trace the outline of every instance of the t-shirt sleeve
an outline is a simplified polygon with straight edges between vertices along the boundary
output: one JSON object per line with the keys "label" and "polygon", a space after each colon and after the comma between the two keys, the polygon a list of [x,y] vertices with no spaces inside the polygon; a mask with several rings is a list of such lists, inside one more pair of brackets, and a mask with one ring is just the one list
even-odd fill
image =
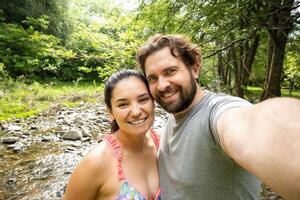
{"label": "t-shirt sleeve", "polygon": [[218,133],[217,132],[217,122],[221,114],[225,111],[232,108],[243,107],[251,106],[253,105],[249,102],[243,99],[238,97],[234,97],[229,95],[219,95],[221,96],[217,96],[210,101],[209,103],[211,104],[212,108],[210,114],[209,121],[210,119],[210,128],[214,139],[219,149],[223,150],[221,147],[220,142],[220,138]]}

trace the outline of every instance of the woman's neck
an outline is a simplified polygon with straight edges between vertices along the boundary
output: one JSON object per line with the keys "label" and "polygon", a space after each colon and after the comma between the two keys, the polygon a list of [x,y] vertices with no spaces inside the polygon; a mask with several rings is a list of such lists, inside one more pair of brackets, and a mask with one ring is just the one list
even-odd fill
{"label": "woman's neck", "polygon": [[147,134],[141,135],[142,136],[131,135],[121,131],[122,130],[118,130],[115,134],[116,137],[122,147],[122,149],[133,152],[134,153],[142,153],[145,148],[149,146],[148,141],[149,143],[148,137],[147,139]]}

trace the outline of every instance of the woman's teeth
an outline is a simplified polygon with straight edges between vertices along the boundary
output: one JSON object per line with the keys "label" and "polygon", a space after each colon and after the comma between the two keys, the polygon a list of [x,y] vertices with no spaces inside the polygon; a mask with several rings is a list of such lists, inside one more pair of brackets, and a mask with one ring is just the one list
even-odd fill
{"label": "woman's teeth", "polygon": [[129,123],[134,125],[138,125],[142,123],[147,119],[145,118],[143,119],[142,119],[130,122]]}

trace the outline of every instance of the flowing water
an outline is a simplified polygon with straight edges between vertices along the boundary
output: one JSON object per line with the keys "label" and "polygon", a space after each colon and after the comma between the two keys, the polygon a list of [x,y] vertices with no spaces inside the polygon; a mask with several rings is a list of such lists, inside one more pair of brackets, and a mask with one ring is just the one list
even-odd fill
{"label": "flowing water", "polygon": [[92,140],[89,142],[83,142],[79,141],[75,142],[71,141],[66,141],[58,138],[56,141],[44,142],[40,140],[32,141],[27,146],[26,150],[19,152],[15,152],[7,148],[7,145],[1,145],[0,154],[0,199],[10,200],[17,199],[60,199],[64,191],[65,185],[76,164],[81,160],[83,156],[92,145],[96,144],[96,140]]}

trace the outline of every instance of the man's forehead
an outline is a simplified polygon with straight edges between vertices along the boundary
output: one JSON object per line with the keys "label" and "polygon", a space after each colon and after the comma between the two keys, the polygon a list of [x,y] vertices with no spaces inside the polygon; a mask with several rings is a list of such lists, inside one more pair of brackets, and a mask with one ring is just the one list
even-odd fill
{"label": "man's forehead", "polygon": [[151,62],[152,65],[154,60],[156,62],[160,61],[163,61],[167,59],[169,60],[172,59],[179,59],[180,61],[180,57],[178,56],[173,55],[171,51],[168,47],[166,47],[161,49],[160,49],[154,52],[153,51],[150,55],[149,54],[145,60],[145,65],[146,67],[147,63]]}

